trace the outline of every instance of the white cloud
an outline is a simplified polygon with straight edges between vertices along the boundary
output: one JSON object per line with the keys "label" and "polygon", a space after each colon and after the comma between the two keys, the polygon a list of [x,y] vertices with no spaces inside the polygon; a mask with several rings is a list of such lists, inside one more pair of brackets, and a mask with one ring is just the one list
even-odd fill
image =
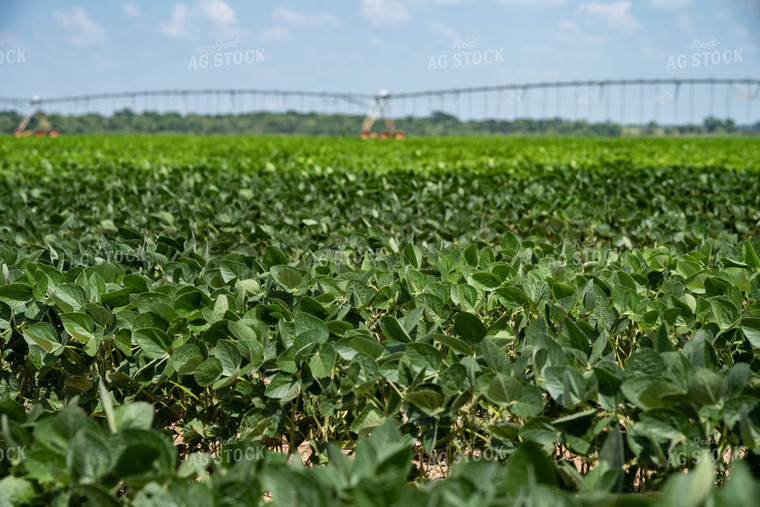
{"label": "white cloud", "polygon": [[694,32],[694,26],[693,28],[692,20],[689,14],[683,13],[683,12],[674,14],[675,22],[679,29],[684,32]]}
{"label": "white cloud", "polygon": [[160,29],[165,35],[171,38],[185,38],[189,37],[188,27],[190,20],[190,13],[188,7],[183,4],[175,4],[172,11],[172,15],[170,23],[161,25]]}
{"label": "white cloud", "polygon": [[236,14],[235,10],[222,0],[200,0],[198,3],[198,8],[205,17],[221,27],[229,27],[237,23]]}
{"label": "white cloud", "polygon": [[[191,26],[195,27],[198,23],[212,23],[216,31],[210,32],[212,37],[220,35],[224,37],[235,38],[247,36],[247,31],[239,27],[235,9],[222,0],[199,0],[193,9],[182,3],[175,4],[172,11],[171,22],[160,25],[159,30],[171,38],[190,38]],[[203,33],[209,33],[209,30],[202,30]]]}
{"label": "white cloud", "polygon": [[749,33],[745,27],[740,25],[736,25],[732,30],[732,34],[734,37],[741,38],[745,38],[749,36]]}
{"label": "white cloud", "polygon": [[13,33],[5,31],[0,31],[0,42],[8,46],[22,46],[24,45],[19,38],[16,37]]}
{"label": "white cloud", "polygon": [[459,34],[455,29],[440,22],[435,22],[431,25],[430,30],[434,33],[448,39],[455,39],[459,38]]}
{"label": "white cloud", "polygon": [[631,2],[626,0],[609,3],[593,2],[585,3],[580,5],[580,11],[606,23],[611,27],[619,30],[628,35],[632,35],[643,27],[634,19],[632,15],[628,12],[631,6]]}
{"label": "white cloud", "polygon": [[688,6],[691,4],[691,0],[651,0],[651,3],[654,8],[664,10],[674,10],[683,8]]}
{"label": "white cloud", "polygon": [[274,25],[260,34],[260,39],[265,42],[285,42],[290,41],[290,34],[288,30],[284,27],[280,25]]}
{"label": "white cloud", "polygon": [[385,41],[378,37],[371,37],[368,42],[371,46],[376,47],[381,47],[386,45]]}
{"label": "white cloud", "polygon": [[604,38],[600,36],[594,36],[583,31],[578,24],[571,20],[567,19],[564,19],[560,22],[556,36],[559,39],[569,43],[596,44],[601,44],[604,40]]}
{"label": "white cloud", "polygon": [[139,8],[136,4],[130,2],[123,5],[122,10],[127,17],[131,19],[140,16],[141,12]]}
{"label": "white cloud", "polygon": [[565,5],[567,2],[567,0],[496,0],[500,3],[506,5],[512,5],[522,7],[553,7]]}
{"label": "white cloud", "polygon": [[199,0],[198,5],[198,10],[201,16],[210,21],[214,24],[221,35],[231,38],[247,37],[248,31],[239,27],[235,9],[222,0]]}
{"label": "white cloud", "polygon": [[277,21],[287,24],[300,27],[338,26],[341,24],[338,18],[329,14],[300,14],[284,8],[278,8],[273,11],[272,16]]}
{"label": "white cloud", "polygon": [[400,0],[362,0],[361,5],[361,15],[369,21],[370,25],[378,27],[385,26],[398,26],[410,21],[410,16],[408,10]]}
{"label": "white cloud", "polygon": [[67,13],[61,10],[55,10],[54,15],[57,22],[71,33],[71,41],[75,46],[84,47],[103,44],[106,40],[106,33],[104,29],[92,20],[86,10],[82,7],[74,6]]}

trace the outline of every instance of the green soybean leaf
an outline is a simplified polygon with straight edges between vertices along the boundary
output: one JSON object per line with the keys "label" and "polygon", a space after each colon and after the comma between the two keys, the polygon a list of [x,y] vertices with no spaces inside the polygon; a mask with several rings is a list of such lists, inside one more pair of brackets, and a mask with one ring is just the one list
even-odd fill
{"label": "green soybean leaf", "polygon": [[30,285],[18,283],[10,283],[12,284],[0,285],[0,301],[6,304],[12,308],[17,308],[27,303],[33,299],[33,290]]}
{"label": "green soybean leaf", "polygon": [[302,275],[298,270],[294,268],[289,266],[285,266],[277,272],[277,279],[280,284],[284,287],[291,290],[297,289],[301,283],[303,279]]}
{"label": "green soybean leaf", "polygon": [[525,485],[534,484],[544,484],[551,487],[556,487],[558,481],[554,466],[538,445],[532,442],[524,442],[515,452],[510,458],[507,463],[507,480],[506,487],[509,492],[516,495]]}
{"label": "green soybean leaf", "polygon": [[478,316],[467,312],[461,312],[455,317],[453,329],[454,334],[470,344],[476,344],[481,342],[487,333],[487,329]]}
{"label": "green soybean leaf", "polygon": [[61,321],[67,332],[78,341],[82,343],[87,343],[95,337],[94,330],[94,321],[90,316],[84,313],[72,312],[70,313],[64,313],[60,315]]}
{"label": "green soybean leaf", "polygon": [[60,309],[65,312],[77,312],[87,301],[85,291],[83,288],[76,284],[66,283],[54,288],[50,293],[51,298]]}
{"label": "green soybean leaf", "polygon": [[194,377],[197,384],[202,387],[207,387],[211,385],[219,379],[223,372],[223,366],[221,361],[217,357],[212,357],[199,364],[195,370]]}
{"label": "green soybean leaf", "polygon": [[326,344],[309,360],[309,367],[315,378],[323,378],[329,376],[335,364],[336,356],[335,350],[330,344]]}
{"label": "green soybean leaf", "polygon": [[62,348],[58,335],[52,325],[47,322],[39,322],[32,325],[23,332],[25,339],[30,345],[36,345],[43,349],[46,353],[54,353]]}
{"label": "green soybean leaf", "polygon": [[134,336],[135,340],[149,359],[160,359],[167,356],[171,349],[171,342],[165,332],[157,328],[142,328],[134,331]]}
{"label": "green soybean leaf", "polygon": [[282,405],[294,399],[299,394],[301,386],[300,380],[287,373],[277,373],[271,380],[271,381],[265,390],[265,395],[271,398],[278,399]]}
{"label": "green soybean leaf", "polygon": [[385,336],[390,339],[405,343],[409,343],[413,340],[411,338],[395,317],[387,315],[380,321],[380,326]]}
{"label": "green soybean leaf", "polygon": [[300,347],[309,344],[317,344],[321,345],[325,343],[329,336],[329,331],[324,321],[315,317],[309,313],[299,312],[294,315],[294,326],[296,338]]}
{"label": "green soybean leaf", "polygon": [[486,394],[488,399],[499,406],[507,406],[512,402],[517,400],[523,388],[523,383],[513,377],[497,373],[493,378],[490,383]]}

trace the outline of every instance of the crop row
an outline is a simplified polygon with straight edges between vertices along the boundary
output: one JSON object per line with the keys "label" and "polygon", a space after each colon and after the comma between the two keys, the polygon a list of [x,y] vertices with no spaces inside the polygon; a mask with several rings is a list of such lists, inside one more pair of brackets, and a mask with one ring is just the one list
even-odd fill
{"label": "crop row", "polygon": [[760,243],[756,235],[758,205],[757,146],[738,140],[657,142],[564,140],[546,141],[434,141],[387,144],[307,140],[77,138],[0,140],[0,436],[0,504],[209,504],[528,504],[605,505],[631,502],[668,505],[724,504],[753,505],[760,475]]}
{"label": "crop row", "polygon": [[[359,438],[393,420],[420,461],[416,474],[430,474],[430,455],[467,451],[472,457],[497,448],[494,459],[509,460],[528,445],[574,490],[590,483],[605,492],[660,488],[662,478],[696,464],[703,452],[714,453],[716,470],[725,475],[730,459],[760,446],[760,428],[756,350],[760,343],[760,265],[754,244],[748,242],[731,258],[714,256],[709,245],[688,254],[675,256],[665,248],[609,254],[604,262],[579,262],[574,244],[549,254],[508,234],[496,249],[483,244],[442,252],[406,245],[400,255],[364,259],[359,267],[334,257],[291,260],[272,246],[261,257],[237,255],[205,256],[191,242],[159,237],[151,245],[135,230],[122,229],[113,244],[114,250],[140,252],[144,260],[130,264],[69,265],[63,257],[54,262],[48,249],[27,255],[12,247],[1,247],[0,332],[4,343],[2,393],[58,411],[75,395],[80,409],[98,419],[108,415],[98,383],[108,386],[112,404],[123,406],[125,419],[151,420],[156,428],[172,428],[180,459],[211,449],[215,442],[237,440],[283,450],[305,449],[313,465],[325,459],[329,442],[353,451]],[[605,445],[617,445],[613,473],[582,474],[595,464]],[[153,403],[155,415],[143,403]]]}
{"label": "crop row", "polygon": [[685,253],[709,240],[717,249],[753,238],[760,207],[760,185],[757,174],[760,149],[747,140],[647,141],[532,140],[404,143],[402,147],[361,144],[354,140],[324,142],[315,140],[175,139],[100,139],[84,138],[9,145],[13,140],[0,141],[1,241],[25,248],[50,245],[62,254],[77,255],[123,227],[171,237],[193,237],[213,253],[261,255],[270,244],[293,256],[352,244],[352,249],[397,251],[400,244],[460,246],[481,241],[494,246],[507,231],[547,247],[569,241],[593,242],[624,250],[665,245]]}

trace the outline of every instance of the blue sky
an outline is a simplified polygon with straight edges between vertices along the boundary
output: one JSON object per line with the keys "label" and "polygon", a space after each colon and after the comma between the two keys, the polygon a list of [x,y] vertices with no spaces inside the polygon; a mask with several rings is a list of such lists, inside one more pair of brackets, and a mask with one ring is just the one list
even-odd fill
{"label": "blue sky", "polygon": [[[0,66],[0,96],[41,97],[154,89],[257,88],[345,91],[374,93],[383,88],[394,92],[550,80],[689,77],[760,77],[760,0],[425,0],[285,1],[279,2],[216,0],[150,1],[99,1],[6,0],[0,3],[0,51],[7,56]],[[251,61],[222,63],[214,66],[214,52],[240,52]],[[724,55],[719,63],[695,66],[694,53],[719,51]],[[430,107],[427,102],[398,104],[396,113],[424,113]],[[748,102],[740,97],[758,91],[734,89],[731,109],[745,110]],[[480,61],[466,63],[462,54],[480,52]],[[20,51],[25,61],[9,63],[13,50]],[[501,109],[508,110],[515,97],[502,97]],[[760,114],[760,101],[755,100],[751,118]],[[220,41],[229,47],[218,51],[211,48]],[[473,106],[477,110],[494,106],[492,102]],[[205,68],[200,65],[204,54],[209,60]],[[648,95],[670,91],[646,90]],[[459,65],[455,65],[456,52],[461,52]],[[697,41],[706,47],[691,49]]]}

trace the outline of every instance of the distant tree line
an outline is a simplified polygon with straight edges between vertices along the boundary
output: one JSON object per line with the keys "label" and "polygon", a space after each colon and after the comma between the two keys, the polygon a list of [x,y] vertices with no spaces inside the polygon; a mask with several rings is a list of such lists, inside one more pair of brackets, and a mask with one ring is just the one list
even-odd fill
{"label": "distant tree line", "polygon": [[[55,114],[47,115],[51,125],[63,134],[149,134],[153,133],[251,135],[353,136],[359,134],[363,117],[350,115],[288,112],[284,113],[261,112],[244,114],[210,115],[190,114],[183,116],[176,112],[162,113],[151,111],[139,113],[124,109],[109,117],[96,114],[65,116]],[[609,136],[619,136],[629,133],[621,125],[614,123],[590,123],[584,120],[574,121],[559,119],[535,119],[460,121],[456,116],[438,111],[425,118],[406,117],[395,120],[396,127],[412,136],[480,136],[505,135]],[[653,122],[633,133],[649,135],[760,134],[760,121],[751,127],[739,129],[730,118],[724,121],[707,117],[703,125],[659,127]],[[12,133],[23,116],[15,112],[0,112],[0,133]],[[373,130],[380,131],[386,127],[379,118]],[[33,119],[28,129],[37,129],[37,121]]]}

